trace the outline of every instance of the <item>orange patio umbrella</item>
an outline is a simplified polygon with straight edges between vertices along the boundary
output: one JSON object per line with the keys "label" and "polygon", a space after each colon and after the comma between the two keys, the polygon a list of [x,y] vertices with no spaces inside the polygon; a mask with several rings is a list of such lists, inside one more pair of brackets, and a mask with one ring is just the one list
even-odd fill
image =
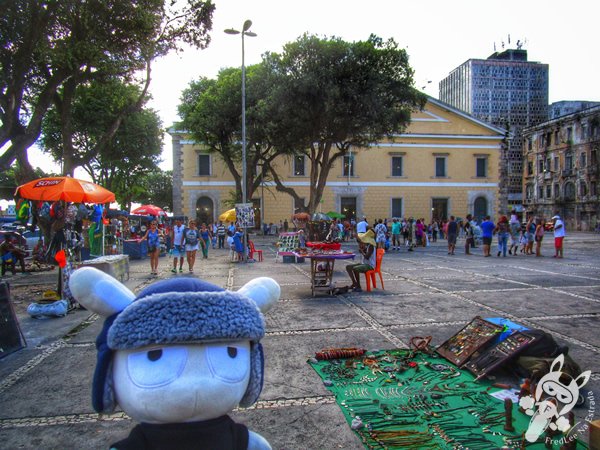
{"label": "orange patio umbrella", "polygon": [[69,177],[45,177],[28,182],[18,187],[15,192],[15,196],[30,200],[48,201],[49,202],[61,200],[68,202],[81,203],[98,203],[96,204],[110,203],[115,201],[115,194],[99,185],[91,182]]}

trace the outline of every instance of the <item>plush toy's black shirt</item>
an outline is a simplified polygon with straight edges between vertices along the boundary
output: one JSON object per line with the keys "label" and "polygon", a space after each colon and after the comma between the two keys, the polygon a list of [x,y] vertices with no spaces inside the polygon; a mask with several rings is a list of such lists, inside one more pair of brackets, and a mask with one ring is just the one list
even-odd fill
{"label": "plush toy's black shirt", "polygon": [[248,430],[246,426],[234,422],[229,416],[225,415],[218,418],[200,422],[165,424],[156,425],[143,423],[134,427],[127,438],[111,445],[111,449],[126,450],[222,450],[246,450],[248,446]]}

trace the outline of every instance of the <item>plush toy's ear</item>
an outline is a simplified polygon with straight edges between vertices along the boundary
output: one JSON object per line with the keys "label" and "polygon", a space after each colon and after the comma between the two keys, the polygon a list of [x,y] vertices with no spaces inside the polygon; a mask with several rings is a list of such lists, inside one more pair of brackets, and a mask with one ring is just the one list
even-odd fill
{"label": "plush toy's ear", "polygon": [[260,309],[262,313],[266,313],[275,303],[279,299],[281,291],[279,284],[273,279],[266,277],[260,277],[250,281],[238,290],[239,293],[252,299]]}
{"label": "plush toy's ear", "polygon": [[74,298],[86,308],[105,317],[108,317],[125,309],[135,298],[135,294],[113,277],[95,268],[89,267],[82,267],[71,274],[69,281],[69,286]]}

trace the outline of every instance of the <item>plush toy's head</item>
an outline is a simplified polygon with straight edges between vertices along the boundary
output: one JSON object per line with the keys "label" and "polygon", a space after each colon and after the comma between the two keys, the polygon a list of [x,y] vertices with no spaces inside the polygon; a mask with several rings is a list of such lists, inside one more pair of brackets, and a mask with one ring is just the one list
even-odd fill
{"label": "plush toy's head", "polygon": [[82,268],[72,273],[69,285],[75,298],[88,309],[107,317],[102,331],[97,340],[98,358],[93,388],[93,407],[99,412],[111,412],[117,404],[135,420],[148,423],[170,423],[200,421],[222,416],[238,405],[249,406],[256,401],[262,389],[263,369],[262,345],[258,342],[265,335],[263,313],[279,299],[280,286],[271,278],[259,278],[251,281],[236,292],[226,291],[219,287],[194,278],[177,278],[157,282],[142,291],[137,297],[123,285],[109,275],[92,268]]}

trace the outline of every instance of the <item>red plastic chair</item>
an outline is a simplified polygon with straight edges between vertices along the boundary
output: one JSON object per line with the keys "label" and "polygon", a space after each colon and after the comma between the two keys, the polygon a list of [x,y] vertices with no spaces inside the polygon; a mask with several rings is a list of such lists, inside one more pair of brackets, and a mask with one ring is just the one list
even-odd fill
{"label": "red plastic chair", "polygon": [[261,262],[263,261],[263,250],[259,250],[255,249],[254,242],[249,240],[248,242],[249,248],[249,257],[250,259],[254,259],[254,253],[258,253],[258,261]]}
{"label": "red plastic chair", "polygon": [[364,273],[366,281],[366,287],[368,292],[371,291],[371,284],[372,282],[373,288],[377,288],[376,283],[376,274],[378,274],[381,282],[382,289],[384,290],[384,284],[382,275],[381,271],[381,267],[383,256],[386,249],[380,248],[376,250],[376,266],[374,270],[371,270]]}

